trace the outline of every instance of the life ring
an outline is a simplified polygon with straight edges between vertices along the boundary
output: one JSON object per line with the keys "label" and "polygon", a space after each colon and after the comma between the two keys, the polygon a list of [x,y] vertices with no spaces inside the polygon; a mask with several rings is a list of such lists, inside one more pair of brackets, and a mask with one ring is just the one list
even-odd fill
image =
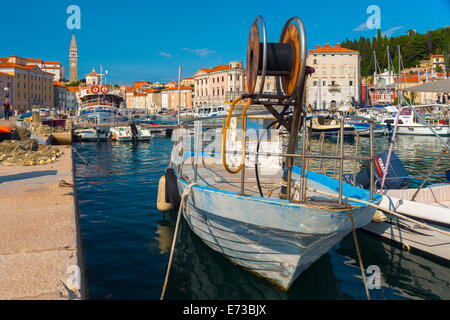
{"label": "life ring", "polygon": [[91,87],[91,89],[92,93],[96,94],[99,93],[100,89],[99,86],[95,86],[97,85]]}
{"label": "life ring", "polygon": [[101,91],[103,94],[107,94],[109,91],[108,87],[107,86],[103,86],[101,87]]}
{"label": "life ring", "polygon": [[165,174],[165,178],[166,198],[166,202],[170,202],[172,205],[173,209],[178,210],[181,200],[181,196],[180,198],[177,182],[177,178],[176,176],[173,168],[167,168]]}

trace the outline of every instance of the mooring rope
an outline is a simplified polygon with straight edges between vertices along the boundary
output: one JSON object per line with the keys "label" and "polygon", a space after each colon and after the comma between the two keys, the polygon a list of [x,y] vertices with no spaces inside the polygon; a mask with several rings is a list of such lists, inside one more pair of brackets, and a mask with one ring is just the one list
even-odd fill
{"label": "mooring rope", "polygon": [[170,272],[176,243],[178,231],[181,218],[182,212],[185,206],[187,197],[188,196],[190,191],[193,186],[198,185],[196,184],[198,183],[194,182],[185,187],[185,188],[181,196],[180,206],[178,212],[177,218],[176,225],[172,242],[171,250],[168,264],[166,272],[165,279],[163,286],[161,295],[160,300],[163,300],[165,295],[166,290],[169,279]]}
{"label": "mooring rope", "polygon": [[[362,203],[376,208],[380,210],[401,218],[408,221],[415,223],[428,229],[445,235],[450,236],[450,232],[449,232],[430,226],[429,225],[416,220],[405,216],[406,213],[393,211],[370,202],[359,199],[354,198],[345,196],[342,197],[346,199],[347,200]],[[318,193],[320,193],[331,197],[338,198],[338,195],[322,191],[315,189],[308,188],[308,190]]]}
{"label": "mooring rope", "polygon": [[352,208],[349,213],[350,221],[351,219],[352,229],[352,233],[355,246],[356,254],[357,252],[358,261],[362,278],[366,295],[368,300],[372,300],[368,290],[367,282],[365,274],[365,271],[359,246],[358,240],[357,238],[355,225],[352,212],[353,212]]}
{"label": "mooring rope", "polygon": [[89,166],[103,172],[108,174],[112,174],[112,171],[109,171],[102,168],[98,166],[94,165],[93,165],[86,160],[73,146],[70,146],[71,148],[79,158],[83,161],[86,166]]}

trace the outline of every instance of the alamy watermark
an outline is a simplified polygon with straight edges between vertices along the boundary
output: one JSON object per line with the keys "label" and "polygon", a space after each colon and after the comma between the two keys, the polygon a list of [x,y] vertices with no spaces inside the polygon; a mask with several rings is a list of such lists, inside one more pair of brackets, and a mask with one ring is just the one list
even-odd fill
{"label": "alamy watermark", "polygon": [[366,22],[366,25],[367,29],[371,30],[376,29],[381,29],[381,10],[379,6],[377,5],[369,5],[365,13],[370,14]]}
{"label": "alamy watermark", "polygon": [[377,289],[381,289],[381,271],[379,266],[375,265],[371,265],[366,268],[367,281],[367,286],[369,290]]}
{"label": "alamy watermark", "polygon": [[69,30],[80,30],[81,28],[81,10],[79,6],[77,5],[70,5],[69,7],[68,5],[66,12],[69,16],[66,21],[66,25]]}

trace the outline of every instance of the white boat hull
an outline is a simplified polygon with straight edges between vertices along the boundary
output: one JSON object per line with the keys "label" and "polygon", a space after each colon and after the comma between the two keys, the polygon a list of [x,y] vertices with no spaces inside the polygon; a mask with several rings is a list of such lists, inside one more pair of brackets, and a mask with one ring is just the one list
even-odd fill
{"label": "white boat hull", "polygon": [[[416,197],[416,201],[410,200],[417,189],[390,190],[384,195],[380,205],[383,208],[398,212],[406,215],[414,219],[426,220],[424,222],[435,228],[450,232],[450,184],[431,185],[421,190]],[[401,244],[407,248],[412,248],[433,256],[450,261],[450,237],[444,234],[424,227],[415,223],[386,213],[388,220],[385,222],[372,222],[362,229],[381,236],[387,239]]]}
{"label": "white boat hull", "polygon": [[[427,127],[422,125],[399,125],[397,130],[397,134],[410,135],[425,135],[432,136],[436,135]],[[450,136],[450,126],[446,125],[442,125],[444,126],[433,126],[433,128],[439,136]]]}
{"label": "white boat hull", "polygon": [[117,141],[132,141],[132,133],[130,127],[112,127],[110,128],[111,136],[112,140]]}
{"label": "white boat hull", "polygon": [[107,140],[109,139],[111,135],[109,131],[110,130],[104,130],[100,132],[95,129],[90,130],[88,129],[83,129],[81,130],[76,130],[75,129],[74,134],[79,140],[84,141],[96,141],[103,140],[101,141]]}
{"label": "white boat hull", "polygon": [[[253,196],[241,196],[235,193],[203,187],[193,187],[183,214],[192,231],[204,241],[209,247],[223,255],[234,263],[243,267],[251,272],[268,280],[283,290],[287,290],[301,273],[335,245],[352,230],[351,222],[348,208],[330,212],[313,206],[291,203],[278,199],[270,199]],[[355,206],[352,211],[356,227],[360,227],[369,223],[376,209],[369,206]],[[180,194],[188,184],[185,180],[178,180]]]}

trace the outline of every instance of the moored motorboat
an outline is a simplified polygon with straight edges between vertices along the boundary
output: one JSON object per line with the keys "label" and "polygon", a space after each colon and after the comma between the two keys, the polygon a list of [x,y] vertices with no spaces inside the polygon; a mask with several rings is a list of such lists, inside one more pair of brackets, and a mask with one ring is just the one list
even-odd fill
{"label": "moored motorboat", "polygon": [[130,127],[128,126],[116,126],[110,128],[111,138],[114,141],[130,141],[133,139],[133,135]]}
{"label": "moored motorboat", "polygon": [[107,140],[111,137],[110,128],[108,127],[93,127],[91,128],[78,128],[73,131],[73,134],[74,140],[83,141],[100,141]]}

